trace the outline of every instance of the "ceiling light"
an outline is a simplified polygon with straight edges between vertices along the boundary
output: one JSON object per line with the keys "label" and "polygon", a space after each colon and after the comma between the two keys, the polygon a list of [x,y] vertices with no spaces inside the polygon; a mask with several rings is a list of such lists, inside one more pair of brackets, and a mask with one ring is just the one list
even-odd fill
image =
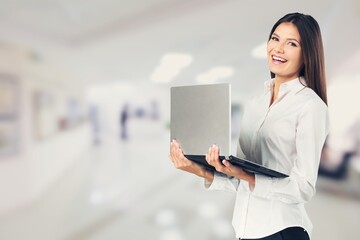
{"label": "ceiling light", "polygon": [[267,42],[265,42],[257,46],[252,50],[251,54],[253,58],[260,59],[266,59],[267,57]]}
{"label": "ceiling light", "polygon": [[215,67],[211,69],[206,73],[201,74],[197,76],[196,81],[199,83],[214,83],[221,79],[227,78],[233,75],[234,74],[234,70],[232,67],[224,66],[218,66],[220,67]]}
{"label": "ceiling light", "polygon": [[172,81],[181,71],[183,69],[187,67],[191,64],[193,60],[191,55],[187,54],[175,53],[168,53],[170,54],[165,54],[162,58],[160,63],[155,69],[151,76],[151,80],[154,82],[159,83],[166,83]]}

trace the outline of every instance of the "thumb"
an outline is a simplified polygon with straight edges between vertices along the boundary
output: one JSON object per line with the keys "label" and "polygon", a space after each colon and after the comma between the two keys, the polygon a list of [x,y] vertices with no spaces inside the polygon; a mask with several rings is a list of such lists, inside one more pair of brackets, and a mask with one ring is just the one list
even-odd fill
{"label": "thumb", "polygon": [[215,148],[216,146],[216,151],[219,156],[220,154],[220,147],[218,145],[214,144]]}
{"label": "thumb", "polygon": [[224,166],[225,165],[226,167],[230,167],[231,166],[230,162],[224,159],[222,162]]}

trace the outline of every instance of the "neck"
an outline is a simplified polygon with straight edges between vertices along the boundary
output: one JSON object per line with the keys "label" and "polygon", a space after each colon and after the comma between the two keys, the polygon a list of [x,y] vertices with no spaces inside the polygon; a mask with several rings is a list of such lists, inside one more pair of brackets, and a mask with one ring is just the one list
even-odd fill
{"label": "neck", "polygon": [[294,78],[286,78],[275,76],[273,88],[273,92],[271,100],[270,105],[278,98],[278,94],[281,83],[282,84],[291,80],[296,79]]}
{"label": "neck", "polygon": [[283,83],[293,80],[297,78],[301,78],[300,77],[299,75],[285,75],[283,76],[275,75],[274,79],[276,84],[281,85]]}

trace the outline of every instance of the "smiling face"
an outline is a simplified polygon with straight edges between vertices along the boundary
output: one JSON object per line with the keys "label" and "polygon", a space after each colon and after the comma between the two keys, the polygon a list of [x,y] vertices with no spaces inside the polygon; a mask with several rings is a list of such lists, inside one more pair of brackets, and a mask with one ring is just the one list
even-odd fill
{"label": "smiling face", "polygon": [[302,56],[301,40],[300,35],[297,28],[293,23],[287,22],[283,22],[277,27],[271,36],[268,42],[267,47],[268,63],[270,71],[275,74],[275,78],[281,82],[285,82],[299,77],[300,71],[304,63]]}

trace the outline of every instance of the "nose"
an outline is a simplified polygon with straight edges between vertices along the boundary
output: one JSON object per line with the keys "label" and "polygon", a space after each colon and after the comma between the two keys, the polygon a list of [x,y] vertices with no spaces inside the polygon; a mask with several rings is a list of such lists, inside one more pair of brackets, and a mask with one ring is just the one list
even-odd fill
{"label": "nose", "polygon": [[278,43],[274,48],[274,51],[277,53],[284,53],[284,48],[282,43]]}

